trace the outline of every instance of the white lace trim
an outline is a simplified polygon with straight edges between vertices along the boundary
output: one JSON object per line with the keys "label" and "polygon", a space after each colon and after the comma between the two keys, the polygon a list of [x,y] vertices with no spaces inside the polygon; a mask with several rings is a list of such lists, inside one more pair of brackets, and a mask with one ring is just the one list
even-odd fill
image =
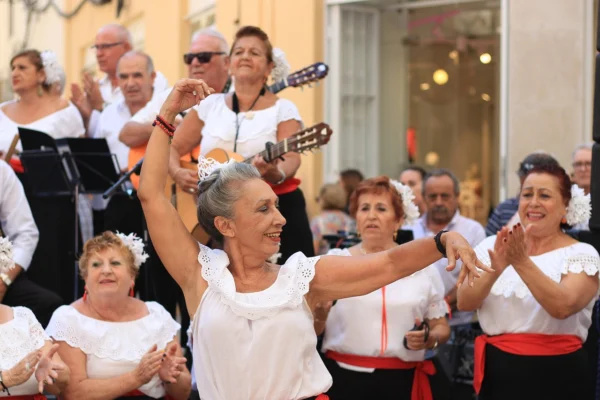
{"label": "white lace trim", "polygon": [[46,331],[54,339],[58,341],[64,341],[73,347],[78,348],[87,355],[93,355],[100,358],[106,358],[116,361],[138,361],[155,343],[160,350],[165,348],[167,344],[173,340],[180,326],[160,304],[153,302],[146,302],[149,314],[137,320],[125,322],[110,322],[98,320],[83,315],[71,306],[63,306],[56,310],[51,319]]}
{"label": "white lace trim", "polygon": [[[555,282],[559,283],[563,275],[570,273],[580,273],[585,272],[588,276],[592,276],[599,272],[600,268],[600,258],[589,254],[577,254],[579,255],[570,256],[565,259],[560,267],[542,271]],[[491,289],[491,293],[498,296],[503,296],[507,298],[515,295],[519,300],[532,295],[530,290],[512,267],[507,267],[512,269],[512,271],[505,271],[498,279]],[[513,272],[509,274],[506,272]]]}
{"label": "white lace trim", "polygon": [[334,249],[330,249],[327,253],[327,255],[340,256],[350,256],[352,255],[349,251],[348,249],[332,248]]}
{"label": "white lace trim", "polygon": [[435,303],[431,303],[429,306],[426,314],[425,317],[429,319],[436,319],[440,318],[445,317],[448,312],[448,308],[447,303],[443,300],[438,301],[440,302]]}
{"label": "white lace trim", "polygon": [[29,353],[44,346],[46,340],[50,340],[37,320],[32,311],[24,307],[13,307],[14,319],[0,325],[0,370],[10,369],[25,357]]}
{"label": "white lace trim", "polygon": [[198,260],[202,267],[202,276],[208,283],[210,289],[220,294],[221,301],[226,305],[237,315],[252,320],[265,317],[271,317],[275,315],[282,309],[296,307],[302,303],[304,296],[309,290],[309,285],[315,274],[315,264],[319,261],[319,257],[306,258],[300,251],[291,256],[285,264],[281,266],[277,279],[270,287],[260,292],[252,293],[237,293],[233,276],[228,269],[229,261],[226,253],[220,250],[213,250],[200,244],[201,248]]}

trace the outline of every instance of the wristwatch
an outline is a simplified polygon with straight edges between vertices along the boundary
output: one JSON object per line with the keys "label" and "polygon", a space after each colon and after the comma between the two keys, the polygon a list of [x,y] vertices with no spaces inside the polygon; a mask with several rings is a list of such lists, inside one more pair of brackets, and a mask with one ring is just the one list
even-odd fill
{"label": "wristwatch", "polygon": [[280,166],[279,168],[278,166],[278,171],[279,171],[281,175],[281,179],[277,182],[276,181],[275,185],[279,185],[283,183],[287,178],[286,174],[285,173]]}
{"label": "wristwatch", "polygon": [[0,273],[0,281],[1,279],[8,288],[12,283],[12,281],[9,276],[5,273]]}
{"label": "wristwatch", "polygon": [[433,347],[432,346],[431,350],[435,350],[438,346],[438,344],[439,340],[438,335],[434,335],[435,339],[435,341]]}
{"label": "wristwatch", "polygon": [[2,373],[4,371],[0,371],[0,386],[1,392],[6,392],[10,397],[10,393],[7,386],[5,384],[3,380]]}

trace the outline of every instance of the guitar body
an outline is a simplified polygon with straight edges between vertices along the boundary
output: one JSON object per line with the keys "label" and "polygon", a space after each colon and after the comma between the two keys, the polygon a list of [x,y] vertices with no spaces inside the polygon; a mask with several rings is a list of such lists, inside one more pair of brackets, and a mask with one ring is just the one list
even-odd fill
{"label": "guitar body", "polygon": [[236,153],[222,149],[218,148],[210,151],[204,158],[211,158],[221,163],[227,162],[231,159],[236,160],[234,161],[240,162],[244,161],[244,157]]}

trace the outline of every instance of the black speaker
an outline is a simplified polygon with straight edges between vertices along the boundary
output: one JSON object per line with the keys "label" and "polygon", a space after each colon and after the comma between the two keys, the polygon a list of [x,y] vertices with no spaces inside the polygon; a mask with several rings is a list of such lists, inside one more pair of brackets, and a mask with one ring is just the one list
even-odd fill
{"label": "black speaker", "polygon": [[593,122],[593,137],[596,142],[600,142],[600,53],[596,54],[595,71],[595,85],[594,89]]}

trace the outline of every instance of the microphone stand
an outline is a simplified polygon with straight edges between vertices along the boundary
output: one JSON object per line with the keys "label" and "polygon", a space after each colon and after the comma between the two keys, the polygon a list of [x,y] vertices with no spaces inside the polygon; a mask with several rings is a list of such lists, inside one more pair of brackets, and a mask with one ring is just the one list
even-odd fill
{"label": "microphone stand", "polygon": [[118,188],[120,186],[125,182],[130,179],[131,174],[132,176],[135,172],[139,176],[144,159],[143,157],[136,163],[132,169],[125,174],[112,186],[102,194],[102,198],[105,199],[111,197]]}

